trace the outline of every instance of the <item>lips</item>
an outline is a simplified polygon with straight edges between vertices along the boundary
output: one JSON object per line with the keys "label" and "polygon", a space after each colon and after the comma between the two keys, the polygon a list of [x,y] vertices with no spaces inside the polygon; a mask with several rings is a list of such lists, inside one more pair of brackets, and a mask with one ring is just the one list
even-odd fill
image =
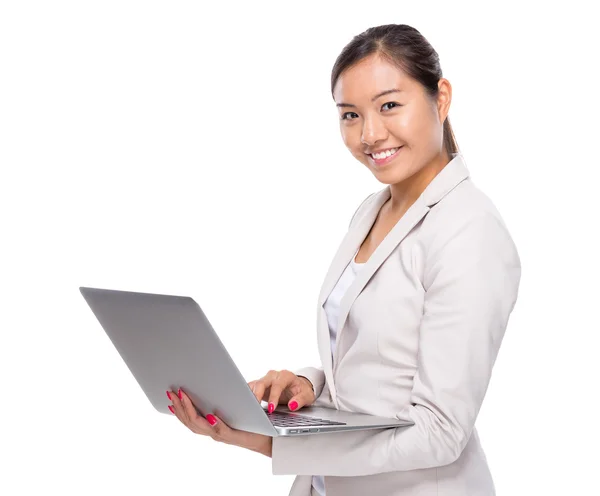
{"label": "lips", "polygon": [[395,153],[382,159],[377,159],[372,156],[372,154],[368,154],[370,161],[376,166],[380,167],[385,165],[394,160],[404,147],[405,146],[400,146],[396,151]]}

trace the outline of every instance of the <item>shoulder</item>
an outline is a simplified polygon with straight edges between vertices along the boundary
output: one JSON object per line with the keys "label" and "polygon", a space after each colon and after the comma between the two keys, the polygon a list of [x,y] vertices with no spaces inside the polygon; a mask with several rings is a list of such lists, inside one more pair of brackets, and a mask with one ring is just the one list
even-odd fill
{"label": "shoulder", "polygon": [[442,198],[439,202],[432,206],[428,216],[429,222],[434,223],[446,222],[450,219],[466,221],[487,215],[497,218],[503,222],[501,215],[492,200],[481,190],[476,186],[469,177],[455,187],[452,191]]}
{"label": "shoulder", "polygon": [[423,231],[433,234],[451,233],[459,230],[466,225],[484,218],[489,222],[496,223],[506,229],[506,225],[499,211],[491,199],[472,182],[469,177],[459,184],[448,194],[442,198],[439,202],[432,206],[423,223]]}
{"label": "shoulder", "polygon": [[423,221],[419,234],[419,239],[429,258],[437,255],[454,240],[454,245],[464,247],[474,254],[478,250],[489,250],[491,242],[495,242],[497,251],[502,249],[510,253],[511,257],[518,261],[518,253],[507,226],[499,211],[491,199],[472,182],[469,177],[459,184],[448,194],[432,207]]}

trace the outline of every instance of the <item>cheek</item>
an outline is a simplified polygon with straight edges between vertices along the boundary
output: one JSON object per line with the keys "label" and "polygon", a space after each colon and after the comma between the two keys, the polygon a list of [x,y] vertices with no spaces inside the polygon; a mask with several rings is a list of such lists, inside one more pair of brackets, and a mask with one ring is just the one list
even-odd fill
{"label": "cheek", "polygon": [[360,135],[360,131],[359,126],[341,126],[341,135],[345,146],[355,155],[361,148]]}
{"label": "cheek", "polygon": [[431,107],[425,106],[415,113],[412,117],[414,136],[417,136],[419,141],[427,146],[432,142],[437,141],[437,132],[436,117]]}
{"label": "cheek", "polygon": [[393,120],[390,124],[390,131],[404,141],[416,148],[418,144],[429,140],[429,135],[431,132],[433,121],[429,109],[425,108],[419,108],[416,106],[411,106],[397,116]]}

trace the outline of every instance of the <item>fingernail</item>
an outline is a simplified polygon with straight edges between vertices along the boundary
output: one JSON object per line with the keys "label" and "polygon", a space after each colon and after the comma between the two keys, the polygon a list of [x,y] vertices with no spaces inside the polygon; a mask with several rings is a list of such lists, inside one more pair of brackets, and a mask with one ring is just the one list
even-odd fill
{"label": "fingernail", "polygon": [[170,411],[174,414],[175,414],[175,412],[173,406],[169,405],[168,407]]}
{"label": "fingernail", "polygon": [[180,388],[178,391],[178,393],[179,399],[182,400],[182,393]]}
{"label": "fingernail", "polygon": [[171,395],[169,391],[166,392],[166,393],[170,401],[171,399],[172,401]]}
{"label": "fingernail", "polygon": [[298,407],[298,403],[296,401],[292,401],[289,405],[289,408],[292,410],[296,410]]}
{"label": "fingernail", "polygon": [[217,422],[216,418],[211,414],[208,414],[206,417],[207,421],[212,425],[210,426],[214,426]]}
{"label": "fingernail", "polygon": [[273,403],[269,403],[268,406],[268,412],[271,413],[274,411],[275,407]]}

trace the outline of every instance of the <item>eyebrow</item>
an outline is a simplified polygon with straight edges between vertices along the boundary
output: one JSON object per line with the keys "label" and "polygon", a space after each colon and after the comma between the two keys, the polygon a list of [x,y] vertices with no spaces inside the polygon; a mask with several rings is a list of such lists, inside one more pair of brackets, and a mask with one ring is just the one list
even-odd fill
{"label": "eyebrow", "polygon": [[[371,101],[373,102],[382,96],[392,93],[399,92],[403,91],[399,89],[390,89],[379,93],[372,98]],[[351,104],[347,103],[337,103],[336,106],[339,107],[345,107],[356,108],[356,105]]]}

